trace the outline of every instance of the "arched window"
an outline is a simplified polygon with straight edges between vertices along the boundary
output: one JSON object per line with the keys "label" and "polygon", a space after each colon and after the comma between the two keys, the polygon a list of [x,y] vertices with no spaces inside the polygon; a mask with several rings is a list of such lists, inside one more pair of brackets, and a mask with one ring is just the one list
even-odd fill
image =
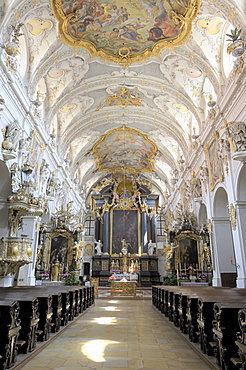
{"label": "arched window", "polygon": [[165,220],[163,216],[159,216],[156,221],[156,232],[157,236],[162,236],[166,235],[164,228],[165,224]]}
{"label": "arched window", "polygon": [[94,236],[95,230],[95,222],[92,216],[90,216],[86,218],[85,225],[85,235],[88,236]]}

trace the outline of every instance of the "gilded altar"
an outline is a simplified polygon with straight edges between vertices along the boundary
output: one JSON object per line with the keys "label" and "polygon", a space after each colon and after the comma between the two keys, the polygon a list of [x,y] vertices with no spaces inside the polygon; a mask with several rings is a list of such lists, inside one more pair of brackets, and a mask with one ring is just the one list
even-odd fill
{"label": "gilded altar", "polygon": [[118,281],[112,281],[111,284],[111,293],[112,295],[121,296],[136,296],[136,282],[130,281],[124,282]]}

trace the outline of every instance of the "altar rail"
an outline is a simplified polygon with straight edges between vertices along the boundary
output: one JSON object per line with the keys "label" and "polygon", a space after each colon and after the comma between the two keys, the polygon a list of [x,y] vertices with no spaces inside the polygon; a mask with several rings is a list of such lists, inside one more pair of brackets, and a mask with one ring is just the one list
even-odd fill
{"label": "altar rail", "polygon": [[246,289],[214,287],[199,287],[165,286],[156,286],[152,288],[152,301],[155,307],[159,309],[182,333],[188,337],[191,342],[198,342],[201,352],[209,356],[214,356],[216,364],[223,370],[233,370],[235,369],[246,370],[246,326],[245,322],[246,316]]}
{"label": "altar rail", "polygon": [[51,332],[59,332],[61,325],[66,326],[69,320],[70,322],[94,303],[94,288],[81,286],[54,286],[46,287],[39,286],[33,287],[0,288],[0,369],[4,370],[13,366],[18,358],[18,353],[28,353],[35,349],[37,341],[45,341],[49,339]]}

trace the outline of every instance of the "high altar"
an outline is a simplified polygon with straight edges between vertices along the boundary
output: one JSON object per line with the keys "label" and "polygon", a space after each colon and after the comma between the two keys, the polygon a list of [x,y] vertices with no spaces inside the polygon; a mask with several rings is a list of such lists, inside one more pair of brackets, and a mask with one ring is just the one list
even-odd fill
{"label": "high altar", "polygon": [[92,195],[94,215],[96,221],[95,236],[96,240],[102,241],[102,251],[96,254],[93,258],[92,276],[99,278],[100,285],[107,285],[109,277],[112,273],[133,273],[138,275],[138,282],[145,286],[150,286],[159,282],[158,263],[158,259],[155,253],[156,240],[155,225],[155,219],[157,214],[158,202],[158,195],[152,193],[148,186],[147,181],[138,181],[126,176],[121,175],[113,177],[107,184],[103,183],[100,189],[97,193]]}

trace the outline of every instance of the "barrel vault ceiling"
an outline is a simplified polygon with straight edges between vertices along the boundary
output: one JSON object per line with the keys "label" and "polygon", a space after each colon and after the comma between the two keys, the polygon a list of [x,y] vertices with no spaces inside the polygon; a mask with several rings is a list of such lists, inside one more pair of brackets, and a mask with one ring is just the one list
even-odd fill
{"label": "barrel vault ceiling", "polygon": [[[202,0],[200,9],[194,21],[190,38],[184,45],[165,48],[157,55],[126,65],[104,59],[96,55],[92,57],[88,51],[81,47],[71,47],[62,42],[58,32],[58,24],[48,0],[26,0],[2,2],[1,10],[3,39],[9,40],[12,25],[22,23],[20,42],[21,52],[18,58],[21,65],[20,72],[31,102],[38,98],[42,104],[39,108],[42,121],[49,133],[54,134],[58,149],[63,157],[69,164],[72,177],[78,177],[81,185],[88,190],[98,181],[110,173],[110,168],[103,165],[95,154],[98,150],[94,147],[99,141],[101,150],[104,144],[110,146],[110,131],[124,127],[137,131],[147,146],[154,148],[154,155],[151,159],[152,165],[146,171],[142,170],[140,176],[149,180],[162,191],[171,191],[171,178],[180,171],[180,163],[188,164],[192,154],[194,138],[203,132],[209,109],[208,100],[216,101],[222,92],[221,88],[233,65],[233,58],[226,53],[227,42],[225,34],[235,27],[245,27],[245,14],[236,0]],[[134,146],[131,139],[124,141],[124,153],[132,153]],[[138,4],[147,6],[158,5],[158,0],[139,0]],[[121,0],[130,15],[134,0]],[[119,155],[114,155],[111,148],[116,148],[114,141],[108,152],[112,157],[112,161],[119,162]],[[127,25],[136,34],[140,32],[135,18],[135,24]],[[76,2],[63,0],[64,5],[71,6]],[[98,1],[91,1],[96,5],[107,5]],[[126,167],[127,160],[121,164]],[[129,40],[125,39],[126,45]]]}

